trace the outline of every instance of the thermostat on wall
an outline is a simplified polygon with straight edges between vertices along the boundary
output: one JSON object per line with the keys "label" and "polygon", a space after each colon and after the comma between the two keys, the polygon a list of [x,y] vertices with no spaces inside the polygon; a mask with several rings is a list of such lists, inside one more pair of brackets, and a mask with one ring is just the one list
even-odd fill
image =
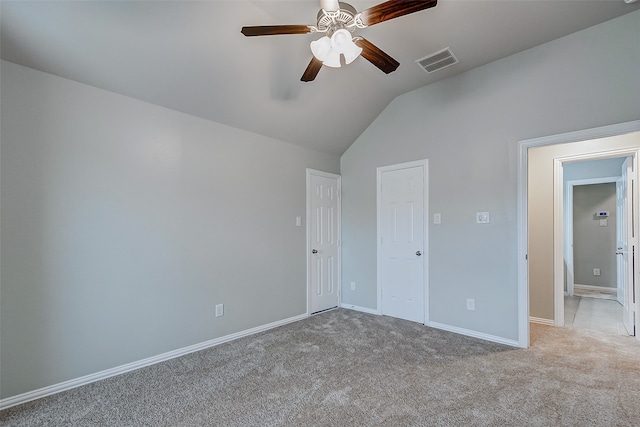
{"label": "thermostat on wall", "polygon": [[609,216],[609,211],[600,211],[596,213],[596,217],[601,218],[605,218]]}

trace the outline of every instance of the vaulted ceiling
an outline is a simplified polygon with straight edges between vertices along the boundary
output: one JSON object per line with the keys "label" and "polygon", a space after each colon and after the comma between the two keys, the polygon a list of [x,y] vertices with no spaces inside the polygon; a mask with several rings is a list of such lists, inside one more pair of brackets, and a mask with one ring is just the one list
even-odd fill
{"label": "vaulted ceiling", "polygon": [[[509,0],[440,0],[436,7],[357,31],[401,63],[399,70],[386,75],[362,58],[339,69],[323,68],[314,82],[303,83],[300,78],[311,58],[309,43],[321,36],[314,34],[246,38],[240,32],[242,25],[315,24],[319,5],[318,0],[280,1],[4,1],[0,3],[1,54],[2,59],[148,102],[287,142],[329,153],[342,154],[389,103],[398,95],[639,9],[640,3],[627,4],[621,0]],[[428,75],[413,61],[447,47],[451,49],[460,63]],[[381,1],[351,1],[357,11],[376,5]]]}

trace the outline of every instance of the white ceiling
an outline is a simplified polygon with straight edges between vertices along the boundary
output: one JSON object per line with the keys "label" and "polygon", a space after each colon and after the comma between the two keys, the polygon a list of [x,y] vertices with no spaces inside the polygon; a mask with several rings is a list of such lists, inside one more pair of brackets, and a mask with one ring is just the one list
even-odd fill
{"label": "white ceiling", "polygon": [[[396,72],[386,75],[362,58],[340,69],[323,68],[314,82],[302,83],[300,78],[311,58],[309,43],[320,36],[311,34],[245,38],[239,31],[243,25],[314,24],[319,5],[318,0],[262,1],[16,1],[2,0],[0,4],[1,54],[3,59],[196,116],[328,153],[342,154],[394,98],[406,92],[639,9],[640,3],[627,4],[620,0],[500,0],[440,0],[436,7],[374,26],[357,32],[402,63]],[[456,65],[429,75],[415,64],[415,60],[449,46],[460,62]],[[358,11],[382,1],[351,1]]]}

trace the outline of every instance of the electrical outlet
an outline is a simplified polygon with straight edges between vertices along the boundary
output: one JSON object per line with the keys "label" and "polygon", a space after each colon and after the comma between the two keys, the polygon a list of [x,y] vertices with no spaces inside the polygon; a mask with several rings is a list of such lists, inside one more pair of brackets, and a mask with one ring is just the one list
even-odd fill
{"label": "electrical outlet", "polygon": [[356,282],[352,281],[350,284],[351,291],[355,291],[356,289]]}
{"label": "electrical outlet", "polygon": [[599,268],[594,268],[593,271],[593,275],[596,276],[600,276],[601,274],[601,272]]}
{"label": "electrical outlet", "polygon": [[224,315],[224,305],[222,304],[217,304],[215,307],[215,315],[216,317],[220,317]]}
{"label": "electrical outlet", "polygon": [[468,298],[466,301],[467,310],[474,311],[475,311],[475,300],[473,299]]}

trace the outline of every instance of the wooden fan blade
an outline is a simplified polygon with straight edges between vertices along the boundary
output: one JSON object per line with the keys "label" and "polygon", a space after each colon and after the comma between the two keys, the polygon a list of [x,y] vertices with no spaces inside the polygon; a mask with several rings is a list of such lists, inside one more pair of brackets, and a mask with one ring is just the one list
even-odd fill
{"label": "wooden fan blade", "polygon": [[277,25],[275,26],[247,26],[243,27],[241,31],[245,36],[249,37],[256,36],[275,35],[298,34],[306,34],[311,32],[310,27],[305,25]]}
{"label": "wooden fan blade", "polygon": [[372,7],[361,12],[361,18],[364,24],[368,26],[374,25],[388,20],[396,18],[416,12],[436,6],[437,0],[414,1],[398,0],[390,0],[373,7]]}
{"label": "wooden fan blade", "polygon": [[313,57],[307,68],[302,76],[301,81],[308,82],[313,81],[316,77],[323,65],[322,61],[318,60],[317,58]]}
{"label": "wooden fan blade", "polygon": [[396,70],[400,64],[398,62],[376,46],[364,38],[359,38],[355,40],[355,44],[363,49],[361,56],[363,57],[385,73],[388,74]]}

